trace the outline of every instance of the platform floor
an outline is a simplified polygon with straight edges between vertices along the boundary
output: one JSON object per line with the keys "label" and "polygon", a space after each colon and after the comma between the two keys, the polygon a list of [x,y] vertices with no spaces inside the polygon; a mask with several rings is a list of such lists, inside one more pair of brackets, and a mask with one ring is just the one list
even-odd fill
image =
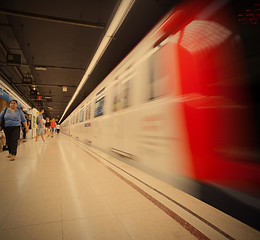
{"label": "platform floor", "polygon": [[86,240],[90,239],[101,240],[105,239],[118,240],[130,239],[135,240],[164,240],[179,239],[183,240],[196,239],[223,239],[260,240],[260,233],[231,217],[167,184],[112,157],[96,150],[60,133],[53,138],[48,138],[44,144],[40,138],[36,144],[33,139],[20,143],[16,161],[12,162],[8,160],[6,151],[0,153],[0,240]]}

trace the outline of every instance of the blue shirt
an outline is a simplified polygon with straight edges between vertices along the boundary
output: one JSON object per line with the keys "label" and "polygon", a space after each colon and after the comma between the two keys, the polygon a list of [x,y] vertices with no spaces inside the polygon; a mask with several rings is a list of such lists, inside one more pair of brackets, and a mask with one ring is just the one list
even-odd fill
{"label": "blue shirt", "polygon": [[43,125],[43,116],[40,112],[37,118],[37,123],[38,129],[41,128],[42,128],[42,126],[39,120],[40,118],[42,122]]}
{"label": "blue shirt", "polygon": [[3,109],[0,115],[0,120],[2,121],[4,117],[4,121],[5,119],[4,127],[15,126],[20,126],[21,124],[21,122],[26,122],[26,120],[24,114],[21,110],[17,109],[13,112],[12,111],[10,108],[7,108],[5,113],[5,109]]}

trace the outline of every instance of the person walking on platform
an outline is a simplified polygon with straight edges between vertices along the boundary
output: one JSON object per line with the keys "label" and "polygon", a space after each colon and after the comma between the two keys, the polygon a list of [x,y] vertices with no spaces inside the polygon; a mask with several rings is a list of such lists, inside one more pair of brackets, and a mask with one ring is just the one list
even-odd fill
{"label": "person walking on platform", "polygon": [[50,134],[50,121],[48,117],[47,116],[45,124],[46,134],[48,138]]}
{"label": "person walking on platform", "polygon": [[50,132],[51,130],[51,137],[55,136],[54,135],[56,123],[54,117],[50,122],[51,127]]}
{"label": "person walking on platform", "polygon": [[56,128],[57,134],[59,134],[60,130],[60,125],[58,124],[57,123]]}
{"label": "person walking on platform", "polygon": [[9,154],[8,158],[9,157],[11,161],[14,161],[17,153],[18,140],[20,135],[20,131],[21,121],[25,128],[26,134],[29,130],[25,117],[23,112],[17,108],[18,104],[17,100],[11,100],[10,103],[10,108],[7,108],[2,111],[0,115],[0,121],[4,121],[4,132],[6,137],[6,141],[8,148]]}
{"label": "person walking on platform", "polygon": [[[26,130],[24,126],[22,126],[23,137],[23,141],[26,142]],[[27,122],[28,129],[29,128],[29,124],[30,124],[28,116],[25,112],[24,114]]]}
{"label": "person walking on platform", "polygon": [[44,130],[43,117],[44,109],[42,108],[41,107],[39,115],[37,117],[37,126],[38,128],[36,130],[36,137],[35,142],[37,142],[38,138],[39,134],[40,135],[43,141],[44,142],[45,142],[44,137]]}
{"label": "person walking on platform", "polygon": [[0,138],[2,143],[3,149],[2,147],[2,151],[4,151],[8,150],[6,144],[6,138],[3,130],[1,130],[0,133]]}

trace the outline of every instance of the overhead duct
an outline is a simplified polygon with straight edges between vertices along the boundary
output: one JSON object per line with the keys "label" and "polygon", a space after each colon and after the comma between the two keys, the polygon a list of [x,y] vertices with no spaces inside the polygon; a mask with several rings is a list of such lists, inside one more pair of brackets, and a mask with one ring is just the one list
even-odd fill
{"label": "overhead duct", "polygon": [[9,54],[8,52],[7,57],[7,62],[9,63],[13,63],[20,64],[21,62],[21,55],[19,54]]}

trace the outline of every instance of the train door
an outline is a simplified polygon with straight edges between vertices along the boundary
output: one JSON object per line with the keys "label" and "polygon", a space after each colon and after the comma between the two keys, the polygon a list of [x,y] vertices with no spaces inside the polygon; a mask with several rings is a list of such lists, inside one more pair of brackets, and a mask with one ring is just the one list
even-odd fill
{"label": "train door", "polygon": [[36,122],[38,111],[38,110],[34,108],[32,109],[31,109],[27,111],[29,118],[29,133],[28,131],[27,136],[28,138],[32,138],[36,137],[36,130],[37,126]]}

